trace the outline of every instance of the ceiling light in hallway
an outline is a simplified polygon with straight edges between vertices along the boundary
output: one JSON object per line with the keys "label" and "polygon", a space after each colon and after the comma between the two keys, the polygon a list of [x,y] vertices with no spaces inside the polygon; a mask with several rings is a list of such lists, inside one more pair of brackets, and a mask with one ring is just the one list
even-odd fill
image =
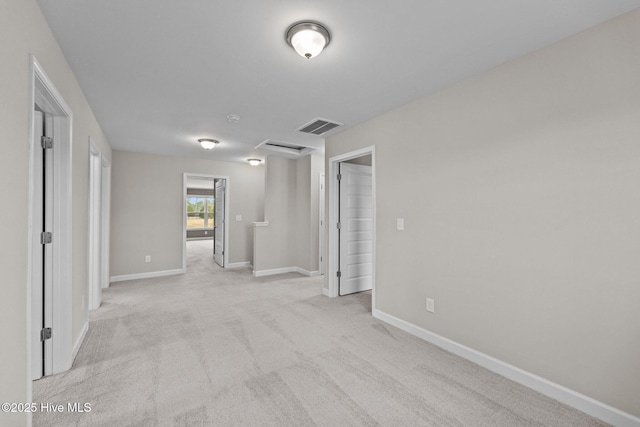
{"label": "ceiling light in hallway", "polygon": [[202,147],[203,149],[210,150],[214,148],[219,142],[218,140],[207,138],[200,138],[202,139],[198,139],[198,141]]}
{"label": "ceiling light in hallway", "polygon": [[330,43],[330,34],[326,27],[316,22],[308,21],[304,21],[292,25],[286,32],[286,39],[288,44],[293,47],[298,54],[308,59],[315,57]]}

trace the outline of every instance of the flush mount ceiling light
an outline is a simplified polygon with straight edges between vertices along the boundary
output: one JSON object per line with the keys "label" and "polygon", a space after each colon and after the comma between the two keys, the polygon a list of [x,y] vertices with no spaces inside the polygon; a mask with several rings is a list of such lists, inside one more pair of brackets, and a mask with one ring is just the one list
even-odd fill
{"label": "flush mount ceiling light", "polygon": [[210,150],[214,148],[219,142],[218,140],[206,138],[200,138],[202,139],[198,139],[198,141],[202,147],[203,149]]}
{"label": "flush mount ceiling light", "polygon": [[308,21],[304,21],[291,25],[286,32],[286,39],[288,44],[293,47],[298,54],[308,59],[315,57],[330,43],[330,34],[326,27],[316,22]]}
{"label": "flush mount ceiling light", "polygon": [[232,123],[236,123],[240,120],[240,116],[235,114],[231,114],[227,115],[227,120]]}
{"label": "flush mount ceiling light", "polygon": [[260,161],[262,160],[253,158],[251,159],[247,159],[247,160],[251,166],[257,166],[262,162]]}

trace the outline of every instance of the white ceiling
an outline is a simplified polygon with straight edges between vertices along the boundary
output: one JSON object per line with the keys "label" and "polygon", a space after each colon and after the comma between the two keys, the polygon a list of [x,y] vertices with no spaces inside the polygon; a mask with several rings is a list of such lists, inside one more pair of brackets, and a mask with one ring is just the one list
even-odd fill
{"label": "white ceiling", "polygon": [[[254,147],[266,139],[322,147],[324,138],[299,133],[296,129],[318,116],[344,123],[346,128],[590,27],[640,6],[640,0],[383,0],[180,0],[38,0],[40,7],[74,71],[113,149],[244,162],[248,157],[265,157]],[[310,60],[299,57],[286,43],[284,35],[288,25],[303,19],[317,20],[327,26],[332,35],[331,45],[319,56]],[[211,137],[222,141],[215,149],[207,153],[198,146],[196,138]],[[228,113],[242,116],[239,123],[227,122]]]}

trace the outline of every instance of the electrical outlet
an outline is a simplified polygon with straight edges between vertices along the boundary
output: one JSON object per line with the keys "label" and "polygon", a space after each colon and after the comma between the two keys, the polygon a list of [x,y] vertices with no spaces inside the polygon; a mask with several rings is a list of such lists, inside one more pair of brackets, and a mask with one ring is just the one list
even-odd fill
{"label": "electrical outlet", "polygon": [[435,304],[434,299],[428,298],[426,298],[426,309],[428,312],[435,313]]}
{"label": "electrical outlet", "polygon": [[397,230],[402,231],[404,230],[404,218],[397,218]]}
{"label": "electrical outlet", "polygon": [[242,215],[236,215],[235,218],[236,221],[238,222],[242,221]]}
{"label": "electrical outlet", "polygon": [[206,229],[204,232],[204,235],[208,235],[208,231]]}
{"label": "electrical outlet", "polygon": [[151,261],[151,257],[150,255],[146,255],[145,257],[145,261],[146,263],[150,263]]}

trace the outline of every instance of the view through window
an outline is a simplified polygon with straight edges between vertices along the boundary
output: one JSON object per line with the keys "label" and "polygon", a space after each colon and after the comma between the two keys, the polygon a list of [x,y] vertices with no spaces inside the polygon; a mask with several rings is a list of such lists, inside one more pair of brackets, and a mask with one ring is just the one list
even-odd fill
{"label": "view through window", "polygon": [[187,229],[214,229],[214,198],[209,196],[187,196]]}

